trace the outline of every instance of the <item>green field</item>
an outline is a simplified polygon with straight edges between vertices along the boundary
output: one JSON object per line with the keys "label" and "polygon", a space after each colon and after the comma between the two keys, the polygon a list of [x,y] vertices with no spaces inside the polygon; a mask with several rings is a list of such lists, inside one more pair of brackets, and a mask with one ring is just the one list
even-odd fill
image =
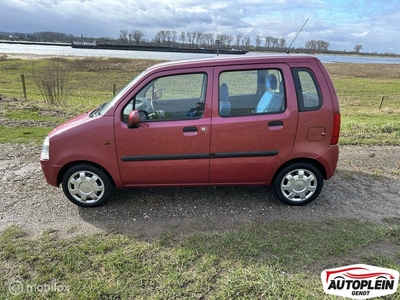
{"label": "green field", "polygon": [[[114,58],[56,59],[38,59],[32,60],[10,59],[3,55],[0,59],[0,95],[11,97],[23,97],[21,74],[25,76],[27,99],[24,105],[8,107],[3,104],[1,109],[5,118],[16,119],[44,118],[57,124],[61,117],[54,114],[45,116],[40,115],[43,111],[50,111],[55,109],[44,102],[36,83],[38,76],[43,68],[59,62],[67,71],[69,84],[71,89],[71,97],[65,106],[56,108],[64,113],[61,120],[92,108],[112,98],[113,84],[117,91],[123,87],[145,68],[157,62],[150,60],[135,60]],[[334,82],[340,102],[342,119],[340,145],[399,145],[400,123],[398,119],[400,111],[400,65],[380,65],[342,64],[325,64]],[[15,130],[15,135],[10,132],[3,136],[0,142],[15,141],[20,141],[19,134],[25,129]],[[31,135],[25,135],[26,140],[38,142],[43,135],[43,130],[33,128]],[[26,112],[27,106],[39,115],[34,115]],[[9,111],[14,109],[23,110],[22,112]],[[4,127],[0,129],[1,133],[5,131]]]}
{"label": "green field", "polygon": [[[222,231],[176,236],[170,231],[153,240],[113,233],[107,233],[67,238],[59,238],[56,231],[48,230],[38,238],[33,238],[20,228],[13,226],[0,233],[0,299],[344,299],[324,294],[319,276],[323,269],[361,263],[400,270],[400,223],[398,219],[387,219],[377,223],[338,218],[321,221],[301,221],[284,220],[273,222],[256,221],[251,225]],[[2,123],[0,127],[0,143],[18,143],[40,145],[48,131],[66,119],[96,106],[112,97],[112,85],[121,88],[142,70],[155,62],[123,59],[68,59],[58,60],[68,69],[73,94],[66,106],[50,106],[44,102],[35,83],[35,79],[40,69],[55,61],[47,59],[30,60],[10,59],[4,56],[0,58],[0,104]],[[400,129],[400,66],[379,65],[328,64],[328,68],[340,99],[342,118],[341,144],[360,145],[399,145]],[[9,285],[16,281],[24,283],[24,290],[14,297]],[[28,99],[22,99],[21,74],[25,75]],[[399,299],[399,293],[383,299]],[[378,247],[382,252],[367,251]]]}

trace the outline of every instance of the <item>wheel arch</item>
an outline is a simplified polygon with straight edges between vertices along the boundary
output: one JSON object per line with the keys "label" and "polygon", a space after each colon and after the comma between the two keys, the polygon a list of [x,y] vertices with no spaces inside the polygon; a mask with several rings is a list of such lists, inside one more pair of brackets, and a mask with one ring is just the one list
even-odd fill
{"label": "wheel arch", "polygon": [[105,173],[114,187],[115,187],[115,183],[113,178],[110,174],[105,168],[98,164],[90,161],[74,161],[66,164],[65,164],[59,172],[57,176],[57,185],[59,186],[62,182],[64,175],[68,169],[77,165],[90,165],[99,169]]}
{"label": "wheel arch", "polygon": [[323,164],[316,160],[309,158],[298,158],[287,161],[278,168],[275,171],[273,177],[271,181],[271,185],[275,180],[276,176],[278,175],[281,170],[290,165],[297,163],[307,163],[312,165],[318,169],[321,173],[324,180],[326,180],[327,175],[324,167]]}

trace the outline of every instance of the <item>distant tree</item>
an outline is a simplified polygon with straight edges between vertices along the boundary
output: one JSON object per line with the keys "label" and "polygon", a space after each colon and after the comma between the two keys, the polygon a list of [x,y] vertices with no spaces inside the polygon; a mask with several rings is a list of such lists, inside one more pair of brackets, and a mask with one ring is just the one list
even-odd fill
{"label": "distant tree", "polygon": [[120,30],[120,39],[121,39],[123,44],[126,44],[127,42],[127,40],[128,30]]}
{"label": "distant tree", "polygon": [[203,42],[203,33],[201,32],[197,32],[196,35],[196,42],[199,47]]}
{"label": "distant tree", "polygon": [[359,44],[354,47],[354,52],[358,54],[362,48],[362,45]]}
{"label": "distant tree", "polygon": [[180,41],[181,39],[183,46],[185,43],[186,37],[186,33],[182,31],[180,35]]}
{"label": "distant tree", "polygon": [[67,34],[58,32],[45,31],[47,32],[34,32],[33,35],[29,35],[29,40],[39,41],[58,42],[71,42],[74,38],[71,34]]}
{"label": "distant tree", "polygon": [[187,38],[190,45],[191,47],[192,33],[191,32],[187,32],[186,35]]}
{"label": "distant tree", "polygon": [[158,45],[160,45],[162,42],[162,36],[161,32],[157,32],[154,38],[153,37],[153,42],[157,44]]}
{"label": "distant tree", "polygon": [[165,31],[165,34],[166,40],[168,44],[168,46],[171,46],[172,36],[172,35],[171,31],[167,30],[169,31]]}
{"label": "distant tree", "polygon": [[270,50],[273,44],[274,37],[270,36],[268,36],[264,39],[266,39],[265,42],[265,47],[268,51],[269,48]]}
{"label": "distant tree", "polygon": [[144,34],[143,35],[142,31],[138,30],[134,30],[132,33],[133,40],[134,40],[136,45],[139,45],[141,41]]}
{"label": "distant tree", "polygon": [[330,44],[330,43],[325,41],[319,40],[317,41],[315,40],[311,40],[306,42],[305,47],[308,50],[312,52],[327,52],[329,48]]}
{"label": "distant tree", "polygon": [[192,48],[194,46],[194,42],[196,38],[197,34],[197,32],[193,31],[195,32],[187,32],[187,37],[189,42]]}
{"label": "distant tree", "polygon": [[238,47],[239,49],[240,45],[242,39],[242,35],[236,35],[236,47]]}
{"label": "distant tree", "polygon": [[305,47],[308,50],[312,52],[316,52],[317,48],[317,41],[315,40],[310,40],[306,42]]}
{"label": "distant tree", "polygon": [[274,49],[278,48],[279,43],[279,39],[277,38],[273,38],[272,41],[272,48],[274,48]]}
{"label": "distant tree", "polygon": [[260,35],[257,35],[255,39],[255,45],[256,49],[260,48],[261,43],[262,39]]}
{"label": "distant tree", "polygon": [[230,45],[233,41],[233,37],[230,35],[226,35],[226,41],[227,47],[230,47]]}
{"label": "distant tree", "polygon": [[225,34],[219,34],[215,37],[220,41],[219,44],[220,48],[224,48],[227,47],[228,43],[229,43],[234,39],[230,36]]}
{"label": "distant tree", "polygon": [[204,33],[203,36],[203,41],[205,46],[210,46],[214,45],[214,34],[210,33]]}
{"label": "distant tree", "polygon": [[279,46],[281,49],[285,49],[286,47],[286,40],[284,38],[280,38],[279,41]]}
{"label": "distant tree", "polygon": [[177,32],[175,31],[173,31],[171,32],[172,36],[172,40],[174,47],[176,43],[176,38]]}
{"label": "distant tree", "polygon": [[249,36],[246,36],[243,40],[245,49],[247,50],[249,49],[251,40]]}

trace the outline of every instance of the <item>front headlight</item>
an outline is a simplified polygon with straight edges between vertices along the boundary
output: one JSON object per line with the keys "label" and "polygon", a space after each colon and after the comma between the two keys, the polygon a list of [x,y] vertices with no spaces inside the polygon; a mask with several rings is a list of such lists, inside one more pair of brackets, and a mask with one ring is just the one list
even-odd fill
{"label": "front headlight", "polygon": [[43,144],[41,154],[41,156],[40,156],[42,160],[49,160],[49,137],[47,136],[44,141]]}

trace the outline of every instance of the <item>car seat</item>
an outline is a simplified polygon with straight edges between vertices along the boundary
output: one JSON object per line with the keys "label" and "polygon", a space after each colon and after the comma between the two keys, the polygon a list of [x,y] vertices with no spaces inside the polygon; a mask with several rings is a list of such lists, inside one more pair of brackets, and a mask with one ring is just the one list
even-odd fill
{"label": "car seat", "polygon": [[229,101],[229,90],[227,85],[225,84],[227,83],[222,83],[220,87],[219,100],[219,112],[221,116],[225,115],[229,115],[231,110],[231,104]]}
{"label": "car seat", "polygon": [[266,90],[258,103],[257,108],[256,106],[255,112],[258,113],[267,112],[275,93],[272,91],[277,89],[277,79],[275,75],[271,74],[267,77],[266,82]]}

